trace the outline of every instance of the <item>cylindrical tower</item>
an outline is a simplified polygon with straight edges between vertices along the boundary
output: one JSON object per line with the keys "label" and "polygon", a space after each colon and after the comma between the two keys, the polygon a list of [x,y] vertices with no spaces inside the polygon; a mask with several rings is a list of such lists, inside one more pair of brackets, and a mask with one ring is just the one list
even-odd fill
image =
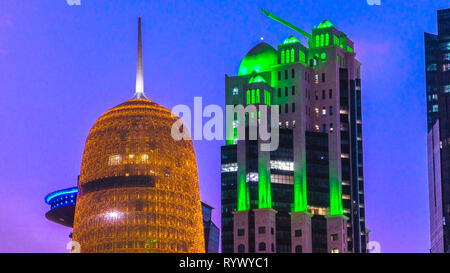
{"label": "cylindrical tower", "polygon": [[192,141],[175,141],[171,135],[171,126],[178,119],[171,115],[171,111],[147,99],[132,99],[111,109],[99,118],[88,135],[84,151],[78,186],[79,190],[75,216],[73,240],[80,243],[82,252],[204,252],[204,247],[201,207],[196,162]]}
{"label": "cylindrical tower", "polygon": [[138,72],[135,97],[109,110],[98,119],[90,131],[86,141],[78,184],[79,192],[77,198],[74,223],[73,240],[80,244],[81,252],[143,252],[204,253],[204,243],[200,197],[196,161],[192,140],[174,140],[171,134],[171,126],[179,119],[169,110],[146,98],[143,91],[142,46],[140,20],[139,21],[138,64]]}

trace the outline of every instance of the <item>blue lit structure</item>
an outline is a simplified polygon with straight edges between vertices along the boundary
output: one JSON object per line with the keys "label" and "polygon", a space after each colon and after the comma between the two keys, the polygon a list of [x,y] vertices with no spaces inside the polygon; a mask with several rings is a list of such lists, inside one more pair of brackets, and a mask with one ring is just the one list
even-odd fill
{"label": "blue lit structure", "polygon": [[74,187],[53,192],[49,194],[45,197],[45,202],[50,205],[50,209],[45,215],[47,219],[56,223],[69,227],[73,227],[73,223],[75,211],[76,200],[78,192],[78,187]]}

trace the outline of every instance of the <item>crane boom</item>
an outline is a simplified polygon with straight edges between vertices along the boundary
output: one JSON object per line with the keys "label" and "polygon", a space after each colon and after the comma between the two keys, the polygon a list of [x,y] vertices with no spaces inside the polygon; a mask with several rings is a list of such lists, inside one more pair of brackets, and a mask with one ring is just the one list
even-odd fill
{"label": "crane boom", "polygon": [[312,38],[312,35],[308,33],[286,21],[263,9],[261,9],[264,14],[268,17],[290,28],[298,32],[304,36],[308,38]]}

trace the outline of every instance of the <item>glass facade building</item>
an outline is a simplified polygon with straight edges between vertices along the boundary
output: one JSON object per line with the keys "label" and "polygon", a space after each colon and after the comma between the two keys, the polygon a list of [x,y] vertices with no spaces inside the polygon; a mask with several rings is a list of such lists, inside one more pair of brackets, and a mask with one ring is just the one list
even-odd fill
{"label": "glass facade building", "polygon": [[213,208],[207,204],[202,202],[203,227],[204,227],[205,248],[205,252],[208,253],[218,253],[219,251],[219,244],[220,230],[212,220],[212,212]]}
{"label": "glass facade building", "polygon": [[430,220],[431,252],[437,253],[450,251],[450,139],[450,9],[446,9],[437,11],[438,30],[438,34],[424,33],[425,51],[426,94],[427,112],[427,121],[428,135],[427,139],[428,153],[428,170],[429,192]]}

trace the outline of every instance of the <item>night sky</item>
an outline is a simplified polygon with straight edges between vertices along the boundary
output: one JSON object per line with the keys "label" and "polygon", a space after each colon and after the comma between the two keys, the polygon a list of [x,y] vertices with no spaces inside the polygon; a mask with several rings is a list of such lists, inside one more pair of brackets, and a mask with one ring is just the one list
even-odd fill
{"label": "night sky", "polygon": [[[204,104],[224,104],[224,74],[236,75],[240,62],[245,55],[262,38],[275,47],[288,36],[299,34],[262,15],[261,7],[309,32],[323,20],[328,19],[355,42],[355,51],[362,64],[364,166],[367,227],[372,231],[370,239],[380,243],[382,252],[429,252],[429,220],[426,151],[426,118],[423,31],[437,33],[436,10],[450,7],[449,1],[381,1],[381,6],[369,6],[365,0],[319,1],[153,1],[81,0],[81,6],[68,6],[65,0],[0,0],[0,252],[64,252],[70,230],[48,221],[44,216],[49,207],[44,202],[45,194],[55,190],[75,186],[86,138],[94,122],[107,110],[131,98],[134,92],[136,61],[137,17],[143,17],[145,91],[149,98],[169,108],[179,104],[193,105],[193,96],[202,96]],[[202,200],[215,207],[214,220],[220,226],[220,148],[222,141],[195,141]]]}

